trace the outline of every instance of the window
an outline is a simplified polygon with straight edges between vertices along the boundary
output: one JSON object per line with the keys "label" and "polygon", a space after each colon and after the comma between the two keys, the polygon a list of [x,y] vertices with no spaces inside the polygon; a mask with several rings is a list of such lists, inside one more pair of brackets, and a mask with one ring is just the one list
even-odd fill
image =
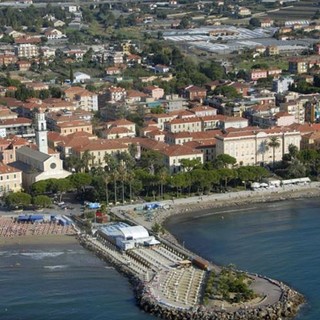
{"label": "window", "polygon": [[55,169],[56,168],[56,164],[55,163],[51,163],[50,166],[51,169]]}

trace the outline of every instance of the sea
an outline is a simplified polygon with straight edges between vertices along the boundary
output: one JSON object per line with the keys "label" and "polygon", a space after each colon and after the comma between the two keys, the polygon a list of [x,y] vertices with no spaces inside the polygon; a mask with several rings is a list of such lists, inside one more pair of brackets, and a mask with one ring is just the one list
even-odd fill
{"label": "sea", "polygon": [[[166,222],[166,227],[180,240],[183,245],[207,259],[221,265],[235,264],[239,269],[265,275],[283,281],[306,296],[307,301],[295,320],[315,320],[320,318],[320,199],[300,199],[294,200],[260,204],[248,204],[247,208],[241,207],[212,209],[205,212],[185,216],[173,217]],[[17,246],[13,245],[0,247],[0,320],[62,320],[66,319],[79,320],[135,320],[156,319],[152,316],[144,313],[136,306],[131,287],[127,280],[109,265],[99,259],[79,245],[69,243],[64,245],[44,244]]]}

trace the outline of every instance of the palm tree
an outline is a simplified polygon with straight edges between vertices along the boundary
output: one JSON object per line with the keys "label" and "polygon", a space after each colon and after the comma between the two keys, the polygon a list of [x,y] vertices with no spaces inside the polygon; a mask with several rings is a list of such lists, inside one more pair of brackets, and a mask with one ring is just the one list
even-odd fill
{"label": "palm tree", "polygon": [[107,171],[111,181],[113,181],[114,187],[114,197],[115,205],[117,202],[117,181],[118,181],[120,176],[119,172],[119,168],[120,166],[115,156],[109,154],[105,154],[104,159],[104,160],[106,164],[105,170]]}
{"label": "palm tree", "polygon": [[125,182],[127,179],[127,172],[125,163],[122,160],[119,164],[117,171],[121,181],[122,187],[122,203],[124,203],[125,199]]}
{"label": "palm tree", "polygon": [[114,185],[114,203],[116,206],[117,202],[117,181],[119,177],[119,175],[118,171],[114,169],[111,173],[111,177],[113,181]]}
{"label": "palm tree", "polygon": [[163,170],[162,168],[158,174],[158,178],[160,183],[160,198],[162,198],[163,200],[164,190],[164,185],[166,182],[168,178],[168,173],[166,169],[167,168],[163,168]]}
{"label": "palm tree", "polygon": [[128,173],[127,171],[127,180],[129,184],[129,193],[130,203],[132,203],[132,184],[134,180],[135,176],[133,171],[129,171]]}
{"label": "palm tree", "polygon": [[269,142],[268,145],[271,149],[272,147],[273,153],[273,168],[274,170],[275,162],[275,149],[280,147],[280,145],[279,138],[274,136],[275,137],[271,137]]}
{"label": "palm tree", "polygon": [[92,154],[91,154],[89,150],[85,150],[81,157],[82,167],[84,168],[85,172],[89,172],[89,166],[91,162],[91,166],[92,165],[95,158],[96,157]]}
{"label": "palm tree", "polygon": [[109,204],[109,192],[108,185],[110,181],[110,177],[109,173],[105,172],[104,175],[105,188],[106,198],[106,202],[108,206]]}

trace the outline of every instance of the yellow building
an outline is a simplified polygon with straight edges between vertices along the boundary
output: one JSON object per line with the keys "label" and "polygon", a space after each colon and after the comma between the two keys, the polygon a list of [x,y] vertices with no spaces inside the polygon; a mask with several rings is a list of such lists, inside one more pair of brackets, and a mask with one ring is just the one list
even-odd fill
{"label": "yellow building", "polygon": [[105,155],[114,155],[120,152],[128,152],[128,146],[120,142],[116,141],[112,139],[111,140],[103,139],[94,140],[87,142],[82,145],[78,145],[72,148],[72,155],[76,156],[77,158],[82,159],[85,152],[89,152],[91,158],[88,163],[89,168],[96,167],[105,167],[107,164],[105,160]]}
{"label": "yellow building", "polygon": [[[216,155],[227,154],[235,158],[236,158],[238,164],[247,165],[257,165],[261,163],[272,163],[273,159],[273,150],[275,157],[275,161],[279,161],[282,160],[283,155],[289,152],[288,148],[290,144],[295,145],[300,151],[301,131],[296,131],[289,128],[280,128],[280,127],[268,129],[251,128],[237,129],[233,129],[228,132],[216,136]],[[268,146],[271,137],[276,137],[280,147],[274,149]]]}
{"label": "yellow building", "polygon": [[4,193],[12,191],[13,192],[17,192],[21,190],[22,182],[22,172],[19,170],[11,166],[1,163],[0,166],[0,196],[4,195]]}

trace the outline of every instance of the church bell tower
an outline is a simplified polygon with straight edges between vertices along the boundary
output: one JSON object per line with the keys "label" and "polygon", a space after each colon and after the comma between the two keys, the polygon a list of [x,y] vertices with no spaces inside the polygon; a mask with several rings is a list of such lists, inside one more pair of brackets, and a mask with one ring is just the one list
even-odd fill
{"label": "church bell tower", "polygon": [[36,135],[36,143],[40,152],[48,154],[48,149],[47,132],[47,128],[46,123],[45,114],[41,112],[37,112],[35,116],[35,123],[36,129],[35,127]]}

